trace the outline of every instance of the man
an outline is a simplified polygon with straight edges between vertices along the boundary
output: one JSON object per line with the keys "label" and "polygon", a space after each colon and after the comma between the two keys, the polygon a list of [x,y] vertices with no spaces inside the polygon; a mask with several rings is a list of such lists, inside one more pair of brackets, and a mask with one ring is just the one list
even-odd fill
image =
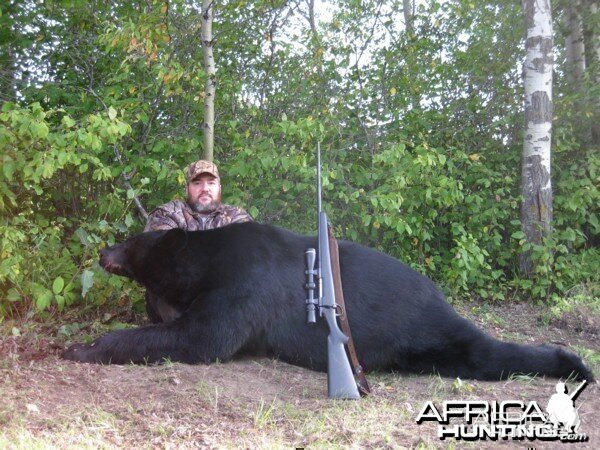
{"label": "man", "polygon": [[[205,160],[200,160],[189,165],[186,170],[186,190],[187,198],[185,202],[181,200],[174,200],[158,207],[150,213],[144,232],[176,228],[180,228],[189,231],[206,230],[225,226],[234,223],[252,221],[251,216],[241,208],[221,203],[221,187],[219,173],[216,164]],[[149,318],[153,322],[164,322],[176,319],[182,312],[167,304],[159,296],[147,290],[146,295],[146,307]]]}
{"label": "man", "polygon": [[179,228],[190,231],[206,230],[220,227],[234,223],[251,221],[252,219],[248,213],[241,208],[221,203],[221,187],[219,173],[216,164],[205,160],[200,160],[189,165],[186,170],[186,188],[187,198],[186,202],[179,200],[174,200],[155,209],[150,214],[144,231],[152,231]]}

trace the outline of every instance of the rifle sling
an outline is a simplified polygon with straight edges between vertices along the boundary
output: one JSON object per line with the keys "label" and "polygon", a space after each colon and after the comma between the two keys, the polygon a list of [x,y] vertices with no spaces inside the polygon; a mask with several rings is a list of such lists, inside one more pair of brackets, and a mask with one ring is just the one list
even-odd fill
{"label": "rifle sling", "polygon": [[342,285],[339,258],[339,250],[337,242],[330,227],[328,225],[328,236],[331,264],[333,278],[334,290],[336,302],[340,308],[342,312],[338,315],[341,327],[343,332],[349,339],[346,345],[348,354],[351,362],[354,374],[358,380],[357,383],[361,396],[369,395],[371,391],[362,367],[359,362],[350,330],[344,299]]}

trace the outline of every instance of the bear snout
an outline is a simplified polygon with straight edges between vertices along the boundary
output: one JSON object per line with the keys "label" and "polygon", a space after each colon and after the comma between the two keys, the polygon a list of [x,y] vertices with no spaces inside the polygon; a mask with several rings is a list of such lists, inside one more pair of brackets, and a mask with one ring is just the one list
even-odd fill
{"label": "bear snout", "polygon": [[108,272],[118,275],[127,275],[127,272],[121,262],[119,262],[119,252],[115,251],[115,247],[108,247],[100,250],[99,253],[99,263],[102,268]]}
{"label": "bear snout", "polygon": [[109,270],[109,267],[112,265],[110,259],[110,252],[108,248],[104,248],[99,251],[99,257],[100,255],[99,261],[100,265],[106,270]]}

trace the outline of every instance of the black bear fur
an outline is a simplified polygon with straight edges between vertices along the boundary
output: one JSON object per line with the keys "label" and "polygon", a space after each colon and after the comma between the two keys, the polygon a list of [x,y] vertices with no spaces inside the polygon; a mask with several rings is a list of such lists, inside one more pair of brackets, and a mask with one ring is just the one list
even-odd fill
{"label": "black bear fur", "polygon": [[[316,238],[298,235],[278,227],[255,223],[243,223],[207,231],[187,232],[179,229],[138,234],[121,244],[101,250],[101,265],[110,272],[132,278],[150,290],[155,303],[149,305],[150,314],[156,319],[163,317],[170,320],[142,327],[111,332],[99,338],[91,344],[74,344],[64,352],[63,357],[71,360],[96,363],[148,363],[168,360],[189,363],[209,363],[216,360],[228,360],[245,348],[266,348],[271,355],[293,364],[320,371],[327,370],[327,327],[322,319],[313,325],[306,324],[304,252],[308,247],[316,247]],[[593,375],[578,356],[562,348],[547,345],[533,346],[502,342],[486,334],[457,314],[430,280],[391,257],[348,241],[339,241],[340,263],[348,317],[360,362],[366,370],[396,370],[484,380],[498,380],[516,373],[593,380]]]}

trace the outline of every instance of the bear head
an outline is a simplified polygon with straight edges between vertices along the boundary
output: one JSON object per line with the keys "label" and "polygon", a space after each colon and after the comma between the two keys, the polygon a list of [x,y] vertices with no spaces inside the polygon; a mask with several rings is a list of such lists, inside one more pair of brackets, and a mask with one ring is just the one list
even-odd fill
{"label": "bear head", "polygon": [[187,233],[180,229],[166,230],[142,233],[129,238],[125,242],[101,249],[99,253],[99,263],[107,272],[130,278],[147,287],[153,287],[168,268],[172,268],[176,263],[175,259],[179,250],[186,245]]}

